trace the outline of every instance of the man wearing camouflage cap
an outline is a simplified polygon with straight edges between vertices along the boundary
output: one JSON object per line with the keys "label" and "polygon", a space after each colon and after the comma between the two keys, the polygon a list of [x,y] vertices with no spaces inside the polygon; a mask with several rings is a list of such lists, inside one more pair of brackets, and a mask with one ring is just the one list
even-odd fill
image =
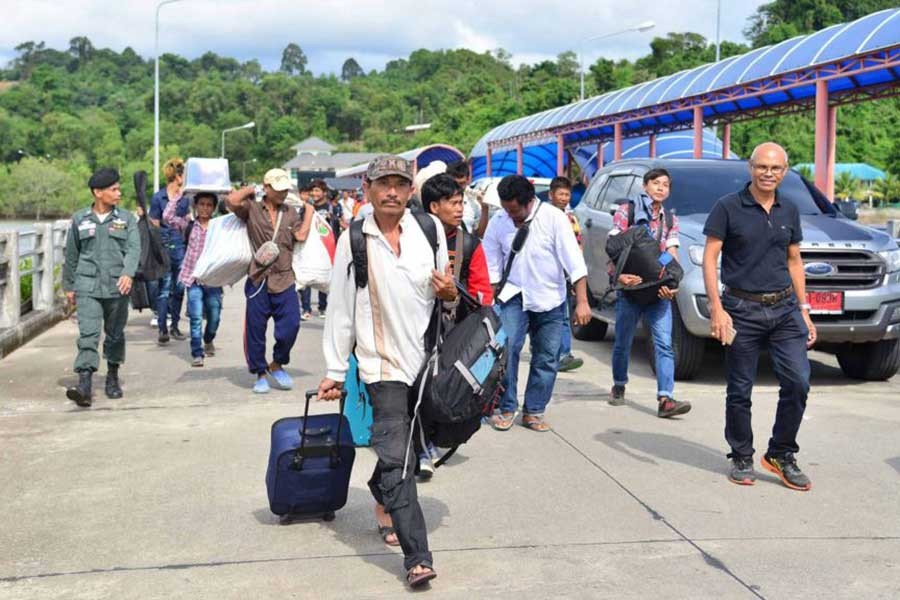
{"label": "man wearing camouflage cap", "polygon": [[[414,189],[411,165],[400,157],[387,155],[376,158],[369,164],[363,188],[375,212],[351,225],[349,232],[338,239],[323,338],[327,372],[319,386],[319,399],[338,400],[347,372],[351,350],[358,360],[359,377],[366,386],[373,406],[372,445],[379,459],[368,485],[377,503],[376,516],[379,532],[386,544],[402,546],[407,582],[412,587],[420,587],[436,576],[428,543],[424,516],[418,501],[414,473],[415,461],[409,441],[411,423],[410,402],[414,393],[413,385],[426,359],[425,340],[436,297],[453,301],[457,293],[450,269],[444,230],[435,216],[407,211],[407,205]],[[366,273],[357,273],[353,255],[366,260]]]}
{"label": "man wearing camouflage cap", "polygon": [[121,195],[118,172],[113,169],[98,169],[87,182],[94,198],[93,205],[75,213],[67,236],[63,274],[63,287],[69,304],[76,306],[79,327],[78,352],[74,367],[79,377],[78,385],[67,389],[67,397],[83,408],[92,405],[91,375],[99,368],[98,347],[102,322],[105,335],[103,352],[108,364],[105,392],[108,398],[115,399],[123,397],[118,378],[118,369],[125,359],[124,328],[127,322],[132,281],[140,258],[140,240],[135,217],[129,212],[118,208]]}

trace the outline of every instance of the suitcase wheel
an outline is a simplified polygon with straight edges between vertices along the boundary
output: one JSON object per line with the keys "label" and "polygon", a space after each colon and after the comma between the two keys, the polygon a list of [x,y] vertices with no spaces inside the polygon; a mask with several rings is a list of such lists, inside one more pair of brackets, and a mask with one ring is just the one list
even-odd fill
{"label": "suitcase wheel", "polygon": [[327,512],[322,517],[324,521],[329,522],[334,520],[335,518],[335,512]]}

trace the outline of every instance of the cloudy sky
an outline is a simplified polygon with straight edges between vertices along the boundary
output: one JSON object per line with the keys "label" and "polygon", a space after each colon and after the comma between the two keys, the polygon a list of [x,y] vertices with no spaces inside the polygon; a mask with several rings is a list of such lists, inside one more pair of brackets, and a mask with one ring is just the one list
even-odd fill
{"label": "cloudy sky", "polygon": [[[579,41],[653,20],[657,26],[647,33],[631,33],[585,43],[585,59],[590,62],[601,56],[612,58],[634,58],[647,54],[651,37],[688,30],[715,39],[717,0],[685,0],[626,2],[619,0],[569,0],[563,3],[538,0],[458,0],[454,2],[339,0],[181,0],[160,10],[160,52],[173,52],[193,59],[208,50],[241,60],[258,59],[266,69],[277,69],[283,47],[292,41],[303,47],[313,73],[339,72],[344,59],[353,56],[365,70],[382,69],[387,61],[406,56],[415,49],[467,48],[480,52],[503,47],[513,54],[513,65],[549,59],[566,50],[578,50]],[[120,51],[129,45],[144,57],[153,57],[155,0],[3,0],[4,14],[0,37],[0,64],[15,57],[15,46],[25,41],[45,41],[50,48],[66,49],[70,38],[83,34],[97,46]],[[765,0],[722,0],[721,39],[744,42],[742,33],[748,18]]]}

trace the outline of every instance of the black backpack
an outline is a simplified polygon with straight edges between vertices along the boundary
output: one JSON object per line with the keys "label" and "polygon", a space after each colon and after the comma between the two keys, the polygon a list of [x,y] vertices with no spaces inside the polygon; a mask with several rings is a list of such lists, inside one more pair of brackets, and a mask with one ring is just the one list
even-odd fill
{"label": "black backpack", "polygon": [[437,334],[437,342],[417,380],[418,398],[417,407],[421,406],[420,425],[430,441],[437,446],[449,449],[434,466],[440,466],[481,427],[482,417],[489,416],[503,391],[506,356],[506,334],[499,317],[491,306],[482,306],[457,283],[461,301],[468,305],[468,314],[445,334],[439,326]]}
{"label": "black backpack", "polygon": [[[648,305],[658,301],[658,291],[661,286],[677,288],[683,276],[683,270],[679,263],[668,253],[659,251],[660,240],[652,235],[646,226],[631,227],[624,232],[607,238],[606,253],[616,265],[614,279],[615,285],[610,287],[607,294],[620,290],[631,300],[641,305]],[[635,286],[625,287],[618,283],[618,277],[624,273],[641,276],[642,283]]]}

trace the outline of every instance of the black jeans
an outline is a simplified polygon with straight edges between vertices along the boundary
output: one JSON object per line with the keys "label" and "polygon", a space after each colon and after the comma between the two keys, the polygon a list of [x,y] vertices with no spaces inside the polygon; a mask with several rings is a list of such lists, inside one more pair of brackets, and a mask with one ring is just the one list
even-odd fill
{"label": "black jeans", "polygon": [[799,449],[796,439],[805,409],[809,388],[810,367],[807,352],[808,329],[799,310],[796,297],[792,296],[772,306],[738,298],[725,294],[722,299],[724,309],[731,315],[737,336],[726,352],[727,384],[725,437],[731,448],[730,457],[752,457],[754,452],[751,422],[751,395],[761,349],[768,349],[780,387],[775,421],[768,445],[768,453],[773,456],[781,456],[789,452],[796,453]]}
{"label": "black jeans", "polygon": [[[418,565],[433,566],[433,558],[428,549],[426,524],[417,496],[415,476],[416,459],[410,448],[409,457],[406,451],[411,422],[410,411],[410,395],[414,389],[404,383],[395,381],[385,381],[366,385],[373,407],[372,446],[379,458],[368,486],[374,498],[392,518],[394,528],[404,554],[404,567],[408,570]],[[404,458],[408,458],[407,473],[403,478]]]}

